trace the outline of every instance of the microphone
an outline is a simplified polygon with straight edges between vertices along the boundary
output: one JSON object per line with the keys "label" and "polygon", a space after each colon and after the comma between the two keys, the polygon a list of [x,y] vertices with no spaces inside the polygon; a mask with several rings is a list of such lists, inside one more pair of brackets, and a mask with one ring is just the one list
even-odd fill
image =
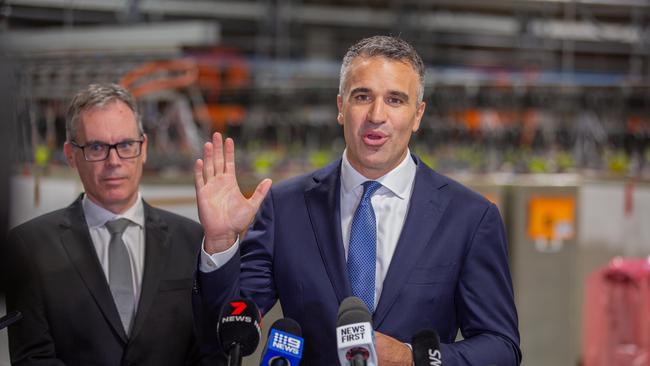
{"label": "microphone", "polygon": [[440,344],[439,337],[436,331],[427,329],[425,329],[414,335],[411,343],[413,352],[414,366],[442,366],[442,359],[440,349]]}
{"label": "microphone", "polygon": [[19,311],[13,311],[0,318],[0,330],[4,329],[5,328],[22,319],[23,317],[21,312]]}
{"label": "microphone", "polygon": [[344,299],[340,305],[337,318],[337,344],[339,360],[341,366],[377,366],[378,362],[375,347],[374,331],[373,330],[371,317],[367,307],[363,301],[357,297],[352,296]]}
{"label": "microphone", "polygon": [[304,341],[301,337],[302,333],[300,325],[292,319],[288,318],[281,318],[274,322],[269,332],[267,344],[265,352],[261,361],[260,366],[296,366],[300,363]]}
{"label": "microphone", "polygon": [[253,301],[246,299],[233,299],[225,304],[221,310],[220,317],[217,327],[217,332],[222,349],[228,353],[229,366],[241,366],[242,356],[247,356],[253,353],[259,343],[261,332],[260,328],[261,316],[259,309]]}

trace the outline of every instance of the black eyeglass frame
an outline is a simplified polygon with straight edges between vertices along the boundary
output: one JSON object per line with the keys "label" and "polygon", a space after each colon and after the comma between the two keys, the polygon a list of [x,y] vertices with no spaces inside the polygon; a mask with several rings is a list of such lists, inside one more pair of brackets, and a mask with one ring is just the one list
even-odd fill
{"label": "black eyeglass frame", "polygon": [[[114,144],[100,143],[93,143],[84,145],[80,145],[73,140],[70,141],[71,145],[82,150],[83,155],[85,160],[89,162],[97,162],[106,160],[109,157],[111,149],[115,149],[116,152],[119,158],[124,159],[132,159],[137,157],[142,154],[142,144],[144,143],[144,139],[140,140],[125,140]],[[98,144],[108,148],[103,159],[90,159],[86,154],[85,148],[89,146],[90,145]],[[117,146],[126,143],[139,143],[138,148],[138,152],[136,155],[124,157],[120,152]]]}

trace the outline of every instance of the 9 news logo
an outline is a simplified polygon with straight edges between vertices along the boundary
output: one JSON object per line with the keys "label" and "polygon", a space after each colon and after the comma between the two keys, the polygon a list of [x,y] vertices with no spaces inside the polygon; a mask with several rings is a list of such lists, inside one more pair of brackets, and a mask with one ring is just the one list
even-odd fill
{"label": "9 news logo", "polygon": [[272,347],[278,350],[280,350],[300,357],[301,351],[301,345],[302,341],[300,339],[292,337],[286,333],[275,331],[273,335],[272,342]]}

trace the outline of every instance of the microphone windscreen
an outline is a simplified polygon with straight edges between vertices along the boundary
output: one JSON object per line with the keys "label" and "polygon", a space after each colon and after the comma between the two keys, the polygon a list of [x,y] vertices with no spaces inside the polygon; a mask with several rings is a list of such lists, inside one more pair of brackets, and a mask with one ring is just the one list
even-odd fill
{"label": "microphone windscreen", "polygon": [[354,365],[361,364],[369,366],[374,366],[378,365],[375,345],[374,332],[372,326],[372,318],[365,303],[357,297],[348,297],[341,302],[337,317],[337,326],[336,330],[337,342],[337,349],[340,365]]}
{"label": "microphone windscreen", "polygon": [[275,321],[270,328],[265,351],[262,357],[260,365],[267,366],[295,366],[299,365],[302,356],[302,352],[304,345],[304,341],[300,325],[295,320],[288,318],[282,318]]}
{"label": "microphone windscreen", "polygon": [[429,329],[425,329],[415,334],[412,339],[411,344],[413,351],[413,355],[414,365],[417,366],[441,365],[440,341],[437,332]]}
{"label": "microphone windscreen", "polygon": [[261,333],[260,326],[261,314],[257,306],[253,301],[246,299],[233,299],[225,304],[221,310],[219,322],[217,328],[217,332],[222,349],[228,351],[236,343],[241,346],[241,356],[247,356],[253,353],[259,344]]}
{"label": "microphone windscreen", "polygon": [[274,329],[300,337],[302,337],[302,333],[300,325],[294,320],[290,318],[280,318],[273,323],[269,330],[269,334],[273,328]]}
{"label": "microphone windscreen", "polygon": [[365,322],[372,323],[372,318],[365,303],[357,297],[352,296],[343,300],[340,305],[337,317],[337,326]]}

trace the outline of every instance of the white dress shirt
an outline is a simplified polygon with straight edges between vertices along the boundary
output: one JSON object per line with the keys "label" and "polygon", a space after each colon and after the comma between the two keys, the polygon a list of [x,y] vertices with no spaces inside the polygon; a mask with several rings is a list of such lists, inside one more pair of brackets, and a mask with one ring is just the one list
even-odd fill
{"label": "white dress shirt", "polygon": [[[408,150],[405,159],[395,168],[383,176],[375,180],[383,184],[374,194],[371,199],[371,203],[375,212],[377,227],[377,244],[375,294],[375,309],[381,294],[385,278],[404,224],[415,179],[416,166]],[[359,203],[363,192],[363,183],[368,180],[351,166],[347,157],[347,149],[343,153],[341,169],[341,187],[340,191],[341,223],[344,250],[347,256],[352,219]],[[235,244],[226,251],[209,255],[203,247],[199,266],[201,272],[208,273],[220,268],[234,256],[239,247],[239,239]]]}
{"label": "white dress shirt", "polygon": [[[375,289],[374,308],[376,309],[383,287],[383,282],[385,278],[398,242],[408,210],[416,171],[416,166],[408,150],[406,158],[395,168],[383,176],[375,180],[383,185],[371,196],[371,201],[375,214],[377,226],[377,246],[375,274]],[[347,260],[352,219],[363,194],[363,183],[369,180],[351,166],[344,151],[342,162],[341,173],[340,206],[342,237]]]}
{"label": "white dress shirt", "polygon": [[132,222],[124,231],[122,238],[127,247],[130,258],[136,307],[138,303],[140,294],[144,266],[145,250],[144,213],[144,208],[140,193],[138,193],[138,198],[134,205],[121,214],[115,214],[97,205],[84,195],[82,202],[83,211],[94,247],[107,280],[109,280],[109,256],[108,252],[111,235],[105,225],[106,222],[121,218],[126,218]]}

